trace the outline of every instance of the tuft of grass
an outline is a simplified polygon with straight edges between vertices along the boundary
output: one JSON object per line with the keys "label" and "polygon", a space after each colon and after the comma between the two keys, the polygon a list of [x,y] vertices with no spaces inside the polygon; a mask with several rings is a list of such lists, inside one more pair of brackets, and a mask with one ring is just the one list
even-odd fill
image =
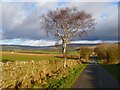
{"label": "tuft of grass", "polygon": [[1,62],[9,62],[7,61],[15,62],[13,60],[3,59],[1,60],[0,61]]}

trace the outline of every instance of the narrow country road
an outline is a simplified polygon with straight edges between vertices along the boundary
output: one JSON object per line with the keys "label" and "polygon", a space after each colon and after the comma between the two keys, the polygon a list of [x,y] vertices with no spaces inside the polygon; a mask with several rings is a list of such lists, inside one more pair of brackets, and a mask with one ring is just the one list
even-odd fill
{"label": "narrow country road", "polygon": [[91,65],[88,65],[85,69],[79,76],[73,85],[72,88],[119,88],[120,90],[120,84],[107,72],[104,68],[99,65],[100,64],[95,63],[95,61],[93,61],[89,64]]}

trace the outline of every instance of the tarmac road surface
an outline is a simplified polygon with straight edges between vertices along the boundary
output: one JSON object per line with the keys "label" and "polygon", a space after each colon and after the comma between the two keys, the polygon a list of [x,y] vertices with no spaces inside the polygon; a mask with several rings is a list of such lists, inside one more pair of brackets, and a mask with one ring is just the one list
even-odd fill
{"label": "tarmac road surface", "polygon": [[118,88],[120,90],[120,85],[107,71],[102,67],[98,64],[97,63],[95,60],[92,60],[91,62],[84,70],[79,76],[73,85],[72,88]]}

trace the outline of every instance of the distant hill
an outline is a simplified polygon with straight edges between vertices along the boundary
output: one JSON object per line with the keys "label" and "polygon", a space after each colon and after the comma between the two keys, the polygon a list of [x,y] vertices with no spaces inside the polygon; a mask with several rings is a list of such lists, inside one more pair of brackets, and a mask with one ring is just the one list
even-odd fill
{"label": "distant hill", "polygon": [[[0,45],[1,46],[2,46],[2,50],[41,50],[52,49],[56,49],[61,47],[61,45],[49,46],[32,46],[20,45]],[[78,48],[82,46],[95,46],[99,44],[67,44],[68,48]]]}

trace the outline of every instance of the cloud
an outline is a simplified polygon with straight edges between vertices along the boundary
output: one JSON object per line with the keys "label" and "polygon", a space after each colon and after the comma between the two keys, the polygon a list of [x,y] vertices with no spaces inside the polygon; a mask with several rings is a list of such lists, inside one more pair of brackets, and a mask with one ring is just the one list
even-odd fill
{"label": "cloud", "polygon": [[[83,36],[85,37],[80,38],[82,40],[117,40],[118,36],[118,8],[117,3],[107,2],[74,2],[76,1],[68,2],[58,2],[59,0],[54,1],[56,2],[43,2],[45,1],[37,2],[32,2],[32,0],[27,2],[21,2],[24,0],[17,2],[10,1],[12,2],[10,2],[4,1],[2,4],[2,39],[4,40],[9,39],[13,40],[17,38],[22,39],[28,39],[32,42],[40,44],[41,43],[38,43],[40,39],[43,40],[54,40],[53,35],[47,36],[45,32],[40,26],[39,19],[40,21],[40,16],[44,13],[46,13],[48,9],[51,9],[59,7],[76,7],[80,10],[84,10],[89,13],[91,13],[96,20],[97,24],[95,32],[93,32],[89,33],[87,37]],[[78,38],[72,39],[74,40],[78,40],[80,39]],[[30,42],[26,42],[29,43],[30,45]],[[114,10],[114,14],[113,12]]]}
{"label": "cloud", "polygon": [[0,1],[0,41],[2,38],[2,3]]}
{"label": "cloud", "polygon": [[[33,3],[35,4],[27,2],[25,3],[3,3],[2,12],[3,10],[2,15],[3,15],[2,20],[3,28],[2,26],[3,30],[3,39],[11,39],[18,38],[35,39],[46,38],[45,32],[40,26],[39,19],[40,21],[40,15],[42,15],[42,14],[45,10],[43,9],[47,8],[45,9],[51,8],[55,6],[55,3],[50,3],[50,5],[48,6],[49,3]],[[29,9],[26,9],[26,7],[30,7],[30,11]],[[15,7],[17,8],[14,8]]]}
{"label": "cloud", "polygon": [[46,46],[55,45],[55,41],[47,40],[34,40],[24,39],[20,39],[16,38],[18,39],[11,39],[1,40],[0,43],[1,44],[16,45],[16,44],[19,45],[23,45],[36,46]]}
{"label": "cloud", "polygon": [[106,41],[98,40],[92,41],[86,40],[83,40],[79,41],[71,41],[71,43],[78,44],[92,44],[105,43],[117,43],[119,41],[111,41],[113,40]]}
{"label": "cloud", "polygon": [[[22,45],[35,46],[51,46],[56,44],[56,41],[50,40],[36,40],[22,39],[5,39],[7,40],[2,40],[1,39],[0,44],[15,45]],[[72,41],[69,43],[76,44],[92,44],[105,43],[116,43],[119,41],[115,41],[109,40],[109,41],[95,40],[96,41],[92,40],[93,41],[85,40],[82,40],[78,41]],[[62,42],[58,43],[61,44],[61,43]]]}
{"label": "cloud", "polygon": [[[117,4],[118,3],[114,4],[110,2],[105,3],[107,2],[102,3],[104,2],[95,2],[93,3],[71,3],[70,6],[76,6],[82,10],[82,9],[86,11],[87,12],[91,13],[96,20],[97,24],[95,32],[88,34],[88,36],[87,37],[83,37],[82,39],[93,40],[114,40],[118,39],[118,8]],[[114,13],[112,12],[113,10],[114,12]]]}
{"label": "cloud", "polygon": [[119,0],[0,0],[3,2],[119,2]]}
{"label": "cloud", "polygon": [[48,40],[50,41],[44,40],[29,40],[25,42],[23,42],[25,43],[20,45],[25,45],[38,46],[46,46],[55,45],[55,41],[52,41]]}

